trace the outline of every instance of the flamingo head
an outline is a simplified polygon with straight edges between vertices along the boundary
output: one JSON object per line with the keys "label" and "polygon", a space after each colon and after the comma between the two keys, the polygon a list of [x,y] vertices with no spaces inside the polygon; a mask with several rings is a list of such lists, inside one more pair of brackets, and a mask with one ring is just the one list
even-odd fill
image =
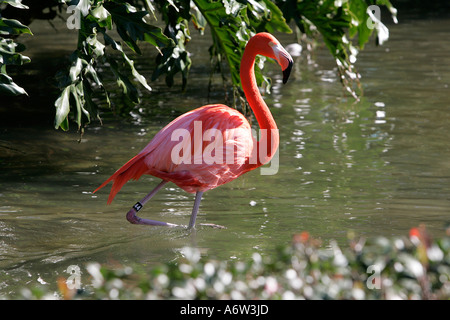
{"label": "flamingo head", "polygon": [[293,60],[291,56],[284,48],[275,37],[268,33],[262,32],[252,37],[249,42],[248,45],[251,43],[257,48],[257,53],[268,57],[276,60],[282,69],[283,75],[283,83],[286,83],[289,77],[293,64]]}

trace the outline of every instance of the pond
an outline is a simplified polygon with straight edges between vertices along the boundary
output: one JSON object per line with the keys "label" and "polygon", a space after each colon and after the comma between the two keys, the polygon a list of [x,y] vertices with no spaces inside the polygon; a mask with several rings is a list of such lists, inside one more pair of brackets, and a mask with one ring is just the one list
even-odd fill
{"label": "pond", "polygon": [[[288,243],[294,234],[307,231],[326,245],[333,239],[344,244],[350,232],[363,237],[390,236],[405,236],[411,227],[424,223],[434,237],[441,237],[450,218],[450,41],[450,19],[418,20],[410,19],[390,27],[390,40],[380,48],[371,43],[358,56],[357,69],[361,72],[364,95],[359,103],[344,93],[331,58],[325,48],[320,47],[310,54],[296,57],[293,72],[287,85],[281,85],[281,74],[275,64],[266,64],[266,72],[274,81],[272,93],[264,95],[280,130],[279,169],[275,175],[261,175],[259,170],[252,171],[232,182],[204,194],[197,222],[225,225],[226,229],[199,227],[194,231],[132,225],[125,220],[128,209],[160,182],[149,176],[127,183],[111,205],[106,205],[109,186],[94,194],[93,190],[144,147],[156,132],[178,115],[206,103],[225,102],[221,80],[216,81],[209,96],[206,89],[209,77],[208,41],[195,35],[192,45],[194,65],[186,93],[181,93],[179,85],[168,89],[162,80],[150,84],[154,90],[151,94],[143,93],[141,105],[122,115],[106,112],[102,115],[103,125],[93,121],[81,139],[73,124],[69,132],[55,131],[52,126],[54,112],[53,101],[55,89],[50,86],[53,76],[75,44],[74,34],[57,33],[50,25],[39,21],[31,26],[36,36],[21,39],[28,47],[32,62],[17,79],[32,96],[0,102],[0,296],[17,296],[21,288],[43,284],[56,290],[56,278],[70,276],[66,271],[71,266],[80,266],[82,285],[90,284],[86,263],[97,262],[108,265],[136,265],[146,268],[180,258],[184,246],[197,246],[205,257],[221,259],[246,259],[254,253],[270,254],[276,246]],[[195,197],[168,183],[139,214],[143,217],[180,224],[188,223]],[[141,72],[150,77],[154,52],[149,49],[140,60]],[[292,36],[281,36],[280,41],[285,45],[293,41]]]}

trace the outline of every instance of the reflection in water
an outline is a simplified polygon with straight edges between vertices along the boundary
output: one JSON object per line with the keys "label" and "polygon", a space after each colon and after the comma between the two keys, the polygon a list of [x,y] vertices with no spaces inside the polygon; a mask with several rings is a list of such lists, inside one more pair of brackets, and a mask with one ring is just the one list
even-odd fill
{"label": "reflection in water", "polygon": [[[193,37],[193,68],[187,93],[183,95],[175,88],[167,89],[162,82],[152,84],[153,92],[143,98],[144,102],[131,111],[128,118],[120,118],[108,113],[103,115],[104,126],[93,123],[78,144],[79,134],[54,131],[50,123],[54,107],[47,96],[36,107],[24,102],[15,109],[1,104],[0,165],[0,294],[17,294],[19,288],[44,283],[51,287],[70,265],[80,265],[82,285],[89,283],[85,267],[88,262],[148,266],[177,259],[183,252],[181,248],[191,245],[200,248],[202,254],[223,259],[239,259],[250,256],[255,251],[270,253],[275,245],[288,242],[293,234],[306,230],[326,243],[332,238],[344,242],[348,231],[365,236],[400,236],[423,221],[435,236],[442,234],[444,223],[449,220],[450,202],[449,92],[450,76],[449,38],[450,21],[404,21],[391,28],[391,40],[382,47],[368,46],[358,57],[358,69],[362,73],[365,95],[359,103],[343,95],[329,54],[322,48],[314,52],[309,59],[298,57],[289,83],[283,86],[276,65],[266,64],[274,83],[272,93],[265,96],[280,129],[280,167],[276,175],[262,177],[257,170],[215,190],[205,193],[198,218],[200,223],[213,223],[227,226],[226,231],[199,227],[194,233],[183,230],[130,225],[124,218],[128,209],[158,183],[158,179],[145,177],[124,187],[112,205],[106,206],[108,190],[93,195],[92,191],[121,165],[144,147],[155,133],[177,115],[207,103],[223,101],[222,85],[218,83],[208,102],[203,89],[208,80],[209,61],[205,61],[203,40]],[[141,213],[145,217],[181,224],[187,224],[192,206],[193,197],[173,185],[160,191]],[[70,47],[64,34],[58,36],[62,47]],[[144,59],[143,73],[149,75],[152,68]],[[44,36],[55,37],[54,32],[44,27]],[[293,40],[287,35],[281,42],[289,44]],[[35,45],[32,54],[40,54]]]}

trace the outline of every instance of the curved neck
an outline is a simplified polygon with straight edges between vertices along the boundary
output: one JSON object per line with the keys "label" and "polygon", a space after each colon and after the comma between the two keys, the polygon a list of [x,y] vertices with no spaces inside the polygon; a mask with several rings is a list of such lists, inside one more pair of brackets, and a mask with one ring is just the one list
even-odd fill
{"label": "curved neck", "polygon": [[[279,138],[278,129],[274,119],[268,107],[262,97],[258,88],[254,72],[255,57],[259,53],[250,46],[247,46],[243,55],[240,68],[240,74],[242,87],[247,100],[255,116],[260,128],[260,140],[258,143],[258,164],[261,165],[269,162],[277,150],[279,143]],[[264,144],[264,149],[268,150],[261,154],[260,149],[263,146],[260,144]]]}

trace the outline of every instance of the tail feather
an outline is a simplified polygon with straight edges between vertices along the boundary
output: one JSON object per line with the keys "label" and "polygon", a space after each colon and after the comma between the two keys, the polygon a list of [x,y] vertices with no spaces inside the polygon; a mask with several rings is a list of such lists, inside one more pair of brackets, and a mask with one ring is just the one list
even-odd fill
{"label": "tail feather", "polygon": [[131,159],[95,190],[94,193],[100,189],[106,186],[109,182],[113,181],[113,183],[108,199],[107,203],[110,204],[113,200],[116,195],[121,189],[126,182],[132,179],[137,180],[144,174],[148,171],[148,168],[144,161],[146,154],[139,154]]}

